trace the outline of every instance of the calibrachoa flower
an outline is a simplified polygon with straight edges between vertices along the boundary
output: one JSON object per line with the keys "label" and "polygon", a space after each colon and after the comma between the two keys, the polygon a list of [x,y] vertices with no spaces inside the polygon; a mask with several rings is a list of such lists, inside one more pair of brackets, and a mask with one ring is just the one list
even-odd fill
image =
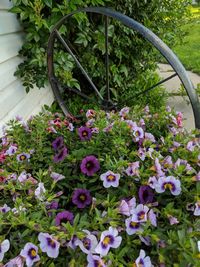
{"label": "calibrachoa flower", "polygon": [[17,177],[19,178],[17,178],[19,182],[23,183],[27,181],[28,179],[29,177],[30,179],[31,175],[30,173],[26,173],[26,171],[24,171]]}
{"label": "calibrachoa flower", "polygon": [[96,236],[92,234],[87,230],[83,230],[87,235],[83,238],[81,240],[79,239],[76,240],[75,243],[78,247],[79,246],[82,251],[87,254],[91,253],[95,253],[95,249],[97,246],[98,242]]}
{"label": "calibrachoa flower", "polygon": [[64,140],[62,136],[59,137],[58,137],[52,142],[52,146],[55,151],[59,150],[60,149],[64,146]]}
{"label": "calibrachoa flower", "polygon": [[93,176],[95,172],[96,173],[100,168],[100,165],[98,160],[95,156],[91,155],[89,156],[87,156],[84,158],[83,159],[80,166],[81,170],[82,173],[87,175],[88,176]]}
{"label": "calibrachoa flower", "polygon": [[153,210],[152,208],[148,213],[148,218],[152,225],[156,227],[157,225],[157,219],[156,215]]}
{"label": "calibrachoa flower", "polygon": [[129,216],[132,214],[133,210],[136,206],[136,200],[134,196],[133,198],[127,201],[123,200],[120,202],[119,209],[119,213],[124,215]]}
{"label": "calibrachoa flower", "polygon": [[136,142],[141,141],[139,140],[144,138],[144,130],[140,127],[136,127],[138,126],[134,127],[133,126],[133,131],[134,141]]}
{"label": "calibrachoa flower", "polygon": [[140,250],[140,252],[139,256],[136,260],[135,263],[136,267],[150,267],[152,266],[151,261],[149,256],[146,256],[145,252],[144,250]]}
{"label": "calibrachoa flower", "polygon": [[62,175],[58,173],[54,172],[52,172],[50,176],[56,183],[57,181],[65,179],[65,176]]}
{"label": "calibrachoa flower", "polygon": [[85,189],[76,189],[73,193],[72,197],[72,201],[77,207],[82,209],[91,204],[92,200],[92,198],[89,191]]}
{"label": "calibrachoa flower", "polygon": [[199,201],[195,203],[194,215],[196,216],[200,216],[200,201]]}
{"label": "calibrachoa flower", "polygon": [[63,223],[71,222],[69,223],[72,224],[73,224],[74,214],[68,211],[62,211],[64,212],[60,212],[56,215],[55,222],[56,226],[58,226],[62,224]]}
{"label": "calibrachoa flower", "polygon": [[139,176],[139,172],[138,168],[139,170],[139,165],[140,165],[139,161],[135,161],[137,162],[130,163],[129,166],[125,171],[128,176]]}
{"label": "calibrachoa flower", "polygon": [[178,224],[179,222],[176,217],[169,215],[168,216],[168,220],[169,218],[170,225]]}
{"label": "calibrachoa flower", "polygon": [[129,110],[129,107],[125,107],[121,109],[119,113],[120,116],[124,118],[125,116],[126,118],[126,116],[129,112],[130,108]]}
{"label": "calibrachoa flower", "polygon": [[25,245],[24,249],[21,250],[20,255],[26,259],[26,265],[29,267],[30,267],[36,262],[40,260],[40,258],[38,254],[38,247],[33,244],[29,242]]}
{"label": "calibrachoa flower", "polygon": [[160,177],[155,185],[155,190],[157,193],[161,193],[165,192],[166,189],[169,189],[172,194],[175,195],[175,196],[180,194],[181,192],[181,184],[179,180],[172,176],[168,176],[166,177]]}
{"label": "calibrachoa flower", "polygon": [[152,189],[147,185],[142,185],[144,186],[140,186],[139,191],[139,199],[141,204],[151,203],[153,202],[154,194]]}
{"label": "calibrachoa flower", "polygon": [[149,177],[148,181],[148,185],[152,188],[155,189],[155,187],[158,181],[156,177],[154,176],[150,177]]}
{"label": "calibrachoa flower", "polygon": [[0,212],[5,213],[6,213],[12,209],[8,206],[7,207],[7,203],[6,205],[5,203],[3,207],[0,207]]}
{"label": "calibrachoa flower", "polygon": [[64,160],[65,158],[68,154],[68,149],[65,147],[62,148],[62,149],[58,151],[58,153],[54,156],[53,161],[56,163]]}
{"label": "calibrachoa flower", "polygon": [[155,160],[155,166],[154,166],[157,173],[157,176],[160,177],[164,176],[165,174],[162,170],[161,163],[160,165],[159,160],[157,157]]}
{"label": "calibrachoa flower", "polygon": [[15,154],[17,150],[17,146],[15,145],[11,145],[8,149],[7,151],[6,149],[6,155],[9,155],[10,156]]}
{"label": "calibrachoa flower", "polygon": [[113,187],[118,187],[119,184],[120,174],[116,174],[111,171],[107,171],[107,172],[101,175],[100,178],[103,182],[103,186],[106,188],[108,188],[112,186]]}
{"label": "calibrachoa flower", "polygon": [[89,118],[95,117],[96,113],[96,111],[91,109],[89,109],[86,113],[86,117]]}
{"label": "calibrachoa flower", "polygon": [[44,186],[44,183],[39,183],[37,189],[35,191],[35,197],[41,201],[42,201],[45,199],[45,195],[44,197],[46,190]]}
{"label": "calibrachoa flower", "polygon": [[140,204],[133,210],[132,215],[132,220],[136,222],[146,222],[147,220],[147,214],[149,210],[150,209],[146,206],[142,204]]}
{"label": "calibrachoa flower", "polygon": [[60,243],[52,236],[47,233],[40,233],[38,237],[38,239],[40,242],[40,247],[42,251],[47,253],[48,257],[53,258],[57,258],[59,253]]}
{"label": "calibrachoa flower", "polygon": [[104,262],[100,257],[96,255],[88,254],[87,259],[88,263],[87,267],[106,267],[105,263]]}
{"label": "calibrachoa flower", "polygon": [[3,260],[4,256],[5,253],[9,250],[10,246],[10,241],[7,239],[6,239],[1,243],[0,244],[0,262]]}
{"label": "calibrachoa flower", "polygon": [[81,140],[84,141],[90,140],[92,136],[92,130],[90,128],[82,126],[83,127],[78,128],[78,134]]}
{"label": "calibrachoa flower", "polygon": [[109,226],[109,230],[102,232],[100,241],[98,245],[95,250],[96,252],[97,253],[103,256],[107,255],[108,251],[109,253],[110,248],[118,248],[120,246],[122,239],[122,237],[120,236],[118,236],[118,232],[116,228],[110,227]]}
{"label": "calibrachoa flower", "polygon": [[20,162],[27,161],[25,160],[29,161],[30,155],[31,154],[26,153],[22,153],[17,155],[17,160]]}
{"label": "calibrachoa flower", "polygon": [[23,257],[19,255],[19,256],[16,257],[12,259],[6,264],[5,265],[4,267],[24,267],[24,261]]}
{"label": "calibrachoa flower", "polygon": [[139,222],[135,222],[135,216],[134,219],[132,215],[131,217],[130,217],[125,220],[126,230],[126,231],[128,235],[132,235],[136,233],[137,232],[142,232],[143,230],[142,225],[143,224]]}

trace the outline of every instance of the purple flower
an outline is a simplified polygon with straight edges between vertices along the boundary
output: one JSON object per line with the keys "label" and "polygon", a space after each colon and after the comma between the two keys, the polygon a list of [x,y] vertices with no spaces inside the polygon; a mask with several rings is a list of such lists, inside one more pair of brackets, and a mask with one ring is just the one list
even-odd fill
{"label": "purple flower", "polygon": [[143,185],[145,186],[140,186],[139,191],[139,199],[141,204],[152,203],[153,201],[154,195],[153,190],[147,185]]}
{"label": "purple flower", "polygon": [[128,201],[123,200],[120,202],[119,209],[119,213],[124,215],[129,216],[131,215],[133,210],[136,206],[136,200],[134,196],[133,198]]}
{"label": "purple flower", "polygon": [[200,201],[199,201],[195,203],[194,215],[196,216],[200,216]]}
{"label": "purple flower", "polygon": [[68,211],[62,211],[64,212],[60,212],[56,215],[55,222],[56,226],[60,226],[63,222],[64,223],[70,222],[70,224],[73,224],[74,214]]}
{"label": "purple flower", "polygon": [[179,222],[176,217],[174,217],[170,215],[168,215],[168,220],[169,218],[170,225],[178,224]]}
{"label": "purple flower", "polygon": [[141,236],[139,235],[140,240],[147,246],[150,246],[151,244],[151,238],[148,236],[143,237],[145,236]]}
{"label": "purple flower", "polygon": [[38,254],[38,247],[31,243],[27,243],[24,248],[24,249],[21,250],[20,255],[26,259],[26,265],[29,267],[30,267],[36,262],[40,260],[40,258]]}
{"label": "purple flower", "polygon": [[129,107],[125,107],[121,109],[119,113],[119,116],[125,118],[123,117],[127,117],[126,116],[129,112],[130,108],[129,110]]}
{"label": "purple flower", "polygon": [[165,174],[162,170],[161,166],[159,162],[159,160],[157,157],[155,160],[155,166],[154,166],[157,173],[157,176],[160,177],[164,176]]}
{"label": "purple flower", "polygon": [[11,145],[8,149],[7,151],[6,149],[6,155],[9,155],[10,156],[15,154],[17,150],[17,146],[15,145]]}
{"label": "purple flower", "polygon": [[0,243],[0,262],[3,260],[4,256],[5,253],[9,250],[10,246],[10,241],[7,239],[4,240],[4,241]]}
{"label": "purple flower", "polygon": [[145,139],[151,141],[153,143],[157,142],[156,141],[154,136],[150,133],[145,132]]}
{"label": "purple flower", "polygon": [[151,261],[149,256],[146,257],[146,255],[144,250],[140,250],[140,252],[139,256],[136,260],[135,263],[136,267],[142,267],[140,266],[145,267],[150,267],[152,266]]}
{"label": "purple flower", "polygon": [[6,264],[5,263],[4,267],[23,267],[24,266],[24,262],[23,257],[21,257],[20,255],[12,259]]}
{"label": "purple flower", "polygon": [[89,109],[86,113],[86,117],[89,118],[95,117],[96,113],[96,111],[91,109]]}
{"label": "purple flower", "polygon": [[140,127],[136,127],[138,126],[134,127],[133,126],[133,131],[134,141],[137,142],[144,138],[144,130]]}
{"label": "purple flower", "polygon": [[96,252],[97,253],[103,256],[107,255],[108,251],[109,253],[110,248],[118,248],[120,246],[122,239],[122,237],[120,236],[118,236],[118,232],[116,228],[110,227],[109,226],[109,230],[102,232],[101,236],[100,241],[95,250]]}
{"label": "purple flower", "polygon": [[30,173],[26,173],[26,171],[24,171],[19,175],[18,180],[19,182],[23,183],[27,181],[31,176],[31,174]]}
{"label": "purple flower", "polygon": [[83,127],[78,128],[78,134],[81,140],[84,141],[90,140],[92,136],[92,130],[90,128],[82,126]]}
{"label": "purple flower", "polygon": [[152,188],[155,189],[155,185],[156,185],[158,181],[156,177],[154,176],[150,177],[149,177],[148,181],[148,185]]}
{"label": "purple flower", "polygon": [[137,154],[142,161],[144,161],[146,156],[146,149],[141,147],[138,149],[138,150]]}
{"label": "purple flower", "polygon": [[107,171],[107,172],[101,175],[100,178],[103,182],[103,186],[106,188],[108,188],[112,186],[114,187],[118,187],[119,184],[120,174],[116,174],[111,171]]}
{"label": "purple flower", "polygon": [[54,210],[58,209],[58,202],[56,201],[52,201],[51,203],[47,203],[46,206],[47,209]]}
{"label": "purple flower", "polygon": [[52,146],[55,151],[57,151],[61,149],[64,145],[64,140],[62,136],[59,137],[58,137],[52,142]]}
{"label": "purple flower", "polygon": [[158,193],[162,193],[167,189],[169,189],[174,196],[179,195],[181,192],[181,184],[179,180],[172,176],[167,176],[169,177],[160,177],[155,185],[155,191]]}
{"label": "purple flower", "polygon": [[128,176],[139,176],[139,169],[138,171],[139,167],[139,161],[135,161],[137,162],[130,163],[129,166],[125,171]]}
{"label": "purple flower", "polygon": [[8,206],[7,207],[7,203],[6,205],[5,203],[3,207],[0,207],[0,212],[5,213],[6,213],[12,209]]}
{"label": "purple flower", "polygon": [[65,147],[64,147],[59,151],[58,152],[55,156],[54,155],[53,161],[56,163],[64,160],[67,155],[68,155],[68,149]]}
{"label": "purple flower", "polygon": [[146,222],[147,220],[147,214],[149,210],[150,209],[146,206],[142,204],[140,204],[133,210],[132,215],[132,220],[135,222]]}
{"label": "purple flower", "polygon": [[87,235],[83,238],[81,240],[79,239],[76,240],[75,243],[78,247],[79,246],[82,251],[87,254],[94,253],[95,253],[95,249],[97,246],[98,242],[96,236],[91,234],[89,231],[85,230],[83,230]]}
{"label": "purple flower", "polygon": [[50,176],[55,182],[60,181],[58,180],[62,180],[66,177],[58,173],[54,172],[52,172]]}
{"label": "purple flower", "polygon": [[157,219],[156,215],[152,209],[148,212],[148,218],[153,226],[157,227]]}
{"label": "purple flower", "polygon": [[88,176],[93,176],[93,174],[97,172],[100,168],[100,165],[98,160],[95,156],[91,155],[89,156],[87,156],[84,158],[83,159],[80,166],[81,170],[82,173],[87,175]]}
{"label": "purple flower", "polygon": [[136,233],[137,232],[142,232],[143,230],[142,225],[143,224],[139,222],[135,222],[133,216],[130,217],[125,220],[126,230],[126,231],[128,235],[132,235]]}
{"label": "purple flower", "polygon": [[29,161],[30,155],[31,154],[26,153],[22,153],[17,155],[17,160],[20,162],[27,161],[25,160]]}
{"label": "purple flower", "polygon": [[47,233],[40,233],[38,237],[38,239],[40,242],[40,247],[42,251],[47,253],[48,257],[52,258],[56,258],[58,257],[60,244],[55,238]]}
{"label": "purple flower", "polygon": [[106,267],[105,263],[104,262],[100,257],[96,255],[88,254],[87,259],[88,263],[87,267]]}
{"label": "purple flower", "polygon": [[91,204],[92,200],[92,198],[89,191],[85,189],[77,189],[73,192],[72,199],[73,204],[75,204],[78,208],[82,208],[81,209],[86,207],[86,206]]}

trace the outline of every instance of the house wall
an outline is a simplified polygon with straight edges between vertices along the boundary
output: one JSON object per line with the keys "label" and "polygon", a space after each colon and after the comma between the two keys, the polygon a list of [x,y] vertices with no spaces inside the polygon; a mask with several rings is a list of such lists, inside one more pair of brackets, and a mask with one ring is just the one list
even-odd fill
{"label": "house wall", "polygon": [[17,66],[21,61],[20,57],[18,56],[18,52],[21,47],[23,43],[23,31],[17,19],[15,14],[9,13],[8,10],[12,5],[9,0],[0,0],[0,135],[1,133],[1,129],[4,124],[11,119],[12,119],[17,115],[23,116],[24,119],[26,119],[31,115],[33,115],[39,112],[44,104],[49,105],[53,102],[54,98],[50,87],[46,87],[41,89],[40,90],[36,87],[27,94],[20,80],[17,77],[13,76]]}

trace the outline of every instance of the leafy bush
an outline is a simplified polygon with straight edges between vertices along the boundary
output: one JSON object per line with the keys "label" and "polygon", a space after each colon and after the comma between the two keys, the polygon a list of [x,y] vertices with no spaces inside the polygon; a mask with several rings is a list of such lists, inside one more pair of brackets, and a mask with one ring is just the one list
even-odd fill
{"label": "leafy bush", "polygon": [[[188,12],[187,7],[190,1],[184,0],[157,1],[135,0],[122,1],[100,0],[89,0],[85,1],[79,0],[64,1],[40,0],[31,1],[27,0],[13,0],[14,6],[11,11],[18,14],[26,32],[25,41],[20,53],[24,60],[20,65],[16,73],[22,80],[28,92],[34,83],[39,87],[43,87],[47,80],[46,69],[46,51],[49,34],[56,22],[65,15],[81,7],[92,6],[108,6],[129,16],[140,22],[153,31],[161,38],[171,46],[184,34],[179,26],[183,24]],[[130,94],[138,89],[137,85],[140,81],[140,74],[145,77],[146,73],[155,68],[155,52],[152,46],[142,38],[135,32],[123,26],[116,21],[110,20],[109,33],[110,73],[110,85],[114,98],[122,99],[125,98],[130,99]],[[64,26],[60,30],[64,38],[68,38],[71,47],[99,89],[101,89],[102,95],[105,90],[105,80],[104,57],[105,53],[104,42],[104,22],[99,16],[95,15],[86,16],[82,13],[79,13]],[[89,87],[73,60],[66,52],[60,44],[56,43],[57,49],[55,55],[55,69],[57,77],[67,86],[77,88],[87,92]],[[149,79],[145,83],[148,88]],[[154,73],[150,73],[153,78]]]}
{"label": "leafy bush", "polygon": [[191,266],[199,266],[200,238],[199,232],[200,226],[199,216],[200,210],[199,198],[200,194],[200,167],[199,141],[194,134],[187,134],[182,127],[182,114],[163,109],[158,113],[151,113],[147,106],[143,111],[138,107],[133,110],[126,108],[122,109],[119,113],[89,110],[84,120],[76,123],[69,122],[59,113],[52,114],[48,112],[31,118],[26,124],[20,117],[10,122],[1,141],[0,154],[1,170],[0,175],[1,189],[0,210],[0,258],[6,267],[17,265],[38,266],[111,266],[115,267],[130,266],[178,266],[182,267]]}

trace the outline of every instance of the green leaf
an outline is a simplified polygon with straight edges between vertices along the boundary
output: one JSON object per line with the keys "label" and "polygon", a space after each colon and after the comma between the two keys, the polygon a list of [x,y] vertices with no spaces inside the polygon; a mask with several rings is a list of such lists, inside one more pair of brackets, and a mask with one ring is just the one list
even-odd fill
{"label": "green leaf", "polygon": [[52,8],[52,0],[43,0],[44,4],[51,8]]}

